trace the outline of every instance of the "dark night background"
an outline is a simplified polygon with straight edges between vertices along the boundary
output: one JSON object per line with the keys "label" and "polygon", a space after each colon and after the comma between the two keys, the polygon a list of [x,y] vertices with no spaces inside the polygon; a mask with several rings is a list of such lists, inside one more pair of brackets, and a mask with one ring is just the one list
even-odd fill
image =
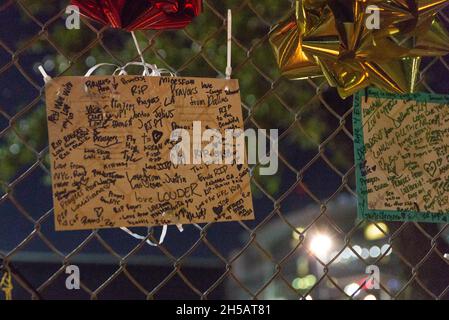
{"label": "dark night background", "polygon": [[[218,13],[224,16],[227,6],[234,10],[234,77],[240,80],[246,127],[278,128],[281,138],[279,149],[282,156],[279,173],[272,177],[255,176],[253,186],[256,221],[209,224],[201,231],[193,226],[185,226],[183,234],[171,226],[162,249],[148,246],[118,230],[54,232],[51,188],[49,184],[43,81],[36,67],[41,63],[52,76],[84,74],[91,65],[102,62],[122,63],[137,58],[129,33],[92,25],[100,31],[96,32],[82,22],[81,30],[67,30],[64,26],[64,15],[60,15],[68,1],[0,1],[0,257],[6,256],[15,274],[13,295],[14,299],[29,299],[32,295],[46,299],[100,298],[105,299],[197,299],[203,294],[209,298],[249,298],[257,294],[259,298],[290,298],[308,295],[315,299],[330,297],[345,298],[342,293],[328,284],[328,279],[304,247],[292,245],[292,230],[298,227],[316,228],[332,233],[337,253],[348,244],[368,247],[374,245],[362,236],[369,223],[356,220],[352,143],[351,99],[342,100],[319,80],[293,82],[280,78],[266,36],[271,26],[291,8],[290,1],[206,1],[205,13],[184,31],[155,32],[147,31],[138,33],[147,61],[175,71],[181,76],[223,77],[225,61],[225,29]],[[449,265],[431,246],[444,253],[448,252],[446,226],[408,223],[388,223],[388,235],[379,244],[391,244],[394,252],[382,262],[392,285],[384,284],[390,293],[376,298],[387,298],[397,294],[399,298],[435,298],[449,285]],[[422,90],[449,94],[447,58],[424,60]],[[367,261],[356,260],[345,272],[336,262],[329,265],[330,274],[343,289],[355,279],[362,279]],[[64,255],[68,263],[79,265],[83,290],[73,291],[65,290]],[[310,287],[293,290],[295,279],[311,275],[320,280]],[[266,270],[252,280],[247,280],[260,269]],[[414,274],[411,268],[419,264],[419,275]],[[308,267],[300,270],[300,261],[305,260]],[[137,228],[133,231],[145,234],[147,228]],[[286,272],[276,273],[280,264]],[[159,236],[161,228],[155,228],[155,237]],[[240,283],[249,288],[249,295]]]}

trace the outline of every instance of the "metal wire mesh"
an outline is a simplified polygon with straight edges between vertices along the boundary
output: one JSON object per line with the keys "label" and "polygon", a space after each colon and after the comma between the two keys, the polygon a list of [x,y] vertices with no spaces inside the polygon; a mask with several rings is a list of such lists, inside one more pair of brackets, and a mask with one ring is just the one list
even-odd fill
{"label": "metal wire mesh", "polygon": [[[86,265],[81,270],[81,297],[95,299],[121,296],[127,298],[247,298],[254,299],[277,298],[315,299],[322,298],[359,299],[371,292],[379,299],[423,298],[444,299],[449,297],[449,262],[443,255],[449,251],[447,225],[404,223],[371,224],[355,219],[355,181],[352,145],[352,109],[350,100],[342,100],[320,80],[290,82],[280,77],[274,65],[268,41],[268,31],[292,6],[291,1],[230,1],[225,4],[218,1],[206,0],[203,17],[185,30],[175,32],[139,32],[146,59],[181,75],[222,77],[225,69],[225,41],[226,7],[232,8],[234,17],[240,17],[233,37],[234,77],[240,79],[246,128],[279,128],[279,151],[280,171],[275,177],[265,178],[254,175],[252,181],[257,220],[253,222],[238,222],[186,227],[184,234],[170,229],[168,241],[155,249],[113,230],[56,234],[53,230],[53,213],[48,182],[49,170],[42,80],[37,73],[35,63],[39,60],[54,75],[76,75],[99,58],[121,64],[137,58],[133,50],[127,50],[129,35],[96,25],[86,19],[82,21],[83,46],[73,44],[81,36],[64,29],[65,3],[42,6],[30,1],[2,1],[0,10],[3,20],[0,30],[0,81],[1,85],[0,124],[1,166],[11,169],[1,177],[0,218],[0,260],[3,270],[10,270],[15,288],[13,293],[23,298],[50,298],[63,292],[63,297],[73,294],[64,290],[65,268],[72,264]],[[424,91],[448,93],[448,63],[443,57],[425,60],[420,83]],[[327,233],[333,240],[333,250],[324,258],[309,246],[316,232]],[[367,291],[365,267],[378,265],[381,273],[380,290]],[[382,242],[375,246],[362,239],[365,231],[374,226]],[[125,292],[118,285],[124,281],[128,283]],[[448,23],[448,16],[441,12],[440,18]],[[171,55],[180,51],[180,56],[170,60]],[[109,266],[97,271],[99,263]],[[155,235],[150,231],[148,238],[154,240]],[[58,33],[65,32],[66,36],[57,38]],[[347,286],[356,283],[356,291]]]}

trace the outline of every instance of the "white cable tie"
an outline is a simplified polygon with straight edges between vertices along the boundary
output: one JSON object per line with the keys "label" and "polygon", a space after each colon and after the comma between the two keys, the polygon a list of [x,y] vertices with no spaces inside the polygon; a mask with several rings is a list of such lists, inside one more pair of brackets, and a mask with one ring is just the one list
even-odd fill
{"label": "white cable tie", "polygon": [[232,13],[231,9],[228,9],[227,16],[227,64],[225,73],[226,75],[226,79],[231,79],[232,69]]}
{"label": "white cable tie", "polygon": [[[139,240],[143,240],[147,238],[145,237],[140,235],[133,232],[127,228],[125,227],[123,227],[119,228],[134,238]],[[148,239],[145,242],[151,246],[156,246],[158,245],[152,242]],[[163,243],[160,240],[159,244]],[[165,238],[165,235],[164,236]]]}
{"label": "white cable tie", "polygon": [[144,67],[144,73],[143,75],[149,76],[150,74],[148,70],[147,64],[146,64],[141,50],[134,32],[132,30],[131,33],[132,37],[134,41],[135,46],[141,59],[141,61]]}
{"label": "white cable tie", "polygon": [[95,71],[101,67],[106,66],[112,66],[117,68],[121,68],[118,65],[109,63],[100,63],[93,66],[88,70],[84,76],[84,77],[88,77],[92,75]]}
{"label": "white cable tie", "polygon": [[39,64],[38,69],[40,72],[42,76],[44,81],[46,84],[50,82],[52,79],[46,72],[43,66]]}

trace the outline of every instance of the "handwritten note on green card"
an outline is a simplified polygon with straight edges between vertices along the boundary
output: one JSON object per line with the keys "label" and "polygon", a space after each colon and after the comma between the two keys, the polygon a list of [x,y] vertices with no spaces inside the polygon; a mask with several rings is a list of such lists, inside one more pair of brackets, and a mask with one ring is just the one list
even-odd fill
{"label": "handwritten note on green card", "polygon": [[354,111],[353,115],[358,207],[359,218],[371,220],[436,222],[449,222],[449,96],[419,93],[400,95],[385,93],[371,88],[357,94],[354,99]]}

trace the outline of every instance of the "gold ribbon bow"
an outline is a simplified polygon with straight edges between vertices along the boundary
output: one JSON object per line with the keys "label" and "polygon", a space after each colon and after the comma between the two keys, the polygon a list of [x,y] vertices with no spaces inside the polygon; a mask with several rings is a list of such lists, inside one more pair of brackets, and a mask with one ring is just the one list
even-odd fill
{"label": "gold ribbon bow", "polygon": [[[337,88],[340,95],[345,98],[368,86],[373,85],[389,92],[400,93],[414,92],[422,56],[441,56],[449,53],[449,34],[437,18],[437,12],[449,3],[449,0],[297,0],[295,10],[270,31],[270,41],[282,74],[291,79],[300,79],[316,76],[325,76],[330,85]],[[377,28],[373,19],[379,20]]]}

